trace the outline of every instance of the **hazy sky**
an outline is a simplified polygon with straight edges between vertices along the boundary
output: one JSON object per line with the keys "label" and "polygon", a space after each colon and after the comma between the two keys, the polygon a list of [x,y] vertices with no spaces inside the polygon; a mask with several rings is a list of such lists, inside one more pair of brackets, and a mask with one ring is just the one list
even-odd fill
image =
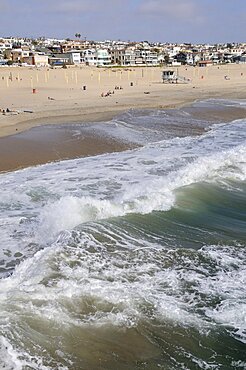
{"label": "hazy sky", "polygon": [[64,38],[73,38],[75,33],[80,33],[83,38],[99,40],[110,39],[133,40],[140,41],[140,40],[180,42],[246,42],[246,0],[38,0],[0,0],[0,36],[24,36],[35,37],[42,36]]}

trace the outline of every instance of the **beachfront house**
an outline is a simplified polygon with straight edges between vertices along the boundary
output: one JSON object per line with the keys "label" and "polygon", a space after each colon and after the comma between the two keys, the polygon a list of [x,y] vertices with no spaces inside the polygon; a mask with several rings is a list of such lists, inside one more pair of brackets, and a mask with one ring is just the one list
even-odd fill
{"label": "beachfront house", "polygon": [[[173,59],[174,59],[174,61],[181,63],[183,65],[184,65],[188,63],[188,54],[184,52],[180,52],[176,55],[175,55]],[[193,59],[191,63],[192,65],[193,63]]]}
{"label": "beachfront house", "polygon": [[200,57],[200,53],[189,51],[185,51],[187,52],[181,51],[183,52],[179,52],[176,56],[174,56],[173,60],[179,63],[181,63],[181,65],[193,65],[197,64],[200,60],[201,56]]}
{"label": "beachfront house", "polygon": [[3,52],[8,49],[11,50],[12,48],[12,43],[8,42],[4,41],[6,40],[1,39],[0,42],[0,52]]}
{"label": "beachfront house", "polygon": [[97,66],[109,66],[111,63],[111,56],[108,51],[107,49],[98,49],[96,53],[97,55]]}
{"label": "beachfront house", "polygon": [[71,64],[71,60],[69,55],[65,53],[61,53],[57,54],[53,54],[48,58],[49,60],[49,64],[52,66],[57,66],[57,67]]}
{"label": "beachfront house", "polygon": [[92,49],[87,49],[82,51],[81,54],[81,61],[87,65],[90,66],[96,66],[97,64],[97,56],[96,51],[93,47]]}
{"label": "beachfront house", "polygon": [[4,53],[5,58],[14,63],[23,64],[21,63],[26,63],[30,65],[35,65],[34,60],[33,62],[33,57],[35,53],[34,51],[27,47],[22,47],[24,48],[19,48],[9,49],[5,50]]}
{"label": "beachfront house", "polygon": [[221,61],[221,55],[217,52],[212,52],[211,55],[210,59],[213,61],[213,64],[219,64]]}
{"label": "beachfront house", "polygon": [[26,55],[22,57],[21,62],[26,64],[28,65],[32,65],[38,67],[45,67],[49,65],[49,63],[48,56],[43,54],[33,53],[29,53],[28,57],[27,55]]}
{"label": "beachfront house", "polygon": [[136,55],[134,49],[130,48],[124,48],[122,49],[112,49],[111,52],[112,64],[115,64],[123,66],[134,66],[136,63]]}
{"label": "beachfront house", "polygon": [[145,64],[151,66],[156,66],[158,63],[158,59],[157,52],[153,51],[150,48],[149,50],[145,50]]}
{"label": "beachfront house", "polygon": [[81,63],[81,51],[79,50],[75,50],[77,51],[72,51],[65,53],[54,53],[50,56],[49,57],[49,63],[54,66],[73,65],[77,65]]}
{"label": "beachfront house", "polygon": [[78,50],[74,51],[70,51],[66,53],[69,57],[70,64],[72,64],[77,65],[81,63],[81,51],[77,51]]}
{"label": "beachfront house", "polygon": [[123,66],[146,65],[151,66],[160,64],[157,51],[157,48],[151,47],[148,43],[144,42],[142,43],[125,45],[121,46],[117,45],[112,48],[111,51],[112,64],[115,64]]}
{"label": "beachfront house", "polygon": [[[10,60],[15,63],[21,63],[21,62],[23,55],[23,50],[20,48],[16,49],[5,50],[5,53],[6,59]],[[29,52],[28,55],[29,57]]]}
{"label": "beachfront house", "polygon": [[153,66],[158,65],[158,59],[157,52],[155,52],[150,49],[146,49],[142,48],[144,49],[135,49],[136,57],[135,63],[138,65],[144,65]]}
{"label": "beachfront house", "polygon": [[41,54],[37,54],[37,53],[33,55],[33,62],[36,67],[45,67],[49,65],[48,55]]}
{"label": "beachfront house", "polygon": [[107,49],[97,49],[91,48],[93,49],[87,49],[82,51],[81,54],[81,61],[87,65],[94,66],[99,66],[97,67],[103,66],[107,66],[111,65],[111,56]]}

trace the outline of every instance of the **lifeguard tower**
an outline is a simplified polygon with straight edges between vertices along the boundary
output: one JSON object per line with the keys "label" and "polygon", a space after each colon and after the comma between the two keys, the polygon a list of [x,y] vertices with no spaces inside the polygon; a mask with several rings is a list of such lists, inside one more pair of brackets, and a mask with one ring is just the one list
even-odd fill
{"label": "lifeguard tower", "polygon": [[163,83],[186,83],[190,82],[190,80],[185,78],[185,77],[180,76],[173,70],[164,70],[162,73],[162,77]]}

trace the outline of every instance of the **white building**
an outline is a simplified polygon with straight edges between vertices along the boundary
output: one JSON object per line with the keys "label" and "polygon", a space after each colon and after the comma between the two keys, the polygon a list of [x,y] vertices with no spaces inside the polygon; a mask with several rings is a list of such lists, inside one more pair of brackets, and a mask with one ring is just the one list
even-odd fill
{"label": "white building", "polygon": [[47,55],[39,54],[34,54],[33,57],[33,62],[35,66],[40,67],[44,67],[49,65],[48,57]]}
{"label": "white building", "polygon": [[75,64],[76,65],[81,63],[81,52],[79,51],[70,51],[66,53],[69,57],[69,59],[71,64]]}
{"label": "white building", "polygon": [[1,41],[0,42],[0,52],[2,52],[6,50],[7,49],[12,49],[12,43],[8,42],[6,42],[3,40]]}
{"label": "white building", "polygon": [[157,65],[158,65],[158,58],[157,53],[149,49],[137,49],[136,52],[136,64],[142,65],[140,64],[142,64],[150,66]]}
{"label": "white building", "polygon": [[108,51],[107,49],[87,49],[82,51],[81,52],[81,62],[83,62],[87,65],[94,66],[107,66],[111,64],[111,56]]}
{"label": "white building", "polygon": [[107,66],[111,64],[111,56],[108,51],[109,50],[103,49],[99,49],[96,51],[97,57],[97,66]]}
{"label": "white building", "polygon": [[81,54],[81,61],[87,65],[94,66],[98,65],[97,64],[97,57],[96,50],[92,48],[93,49],[87,49],[82,51]]}

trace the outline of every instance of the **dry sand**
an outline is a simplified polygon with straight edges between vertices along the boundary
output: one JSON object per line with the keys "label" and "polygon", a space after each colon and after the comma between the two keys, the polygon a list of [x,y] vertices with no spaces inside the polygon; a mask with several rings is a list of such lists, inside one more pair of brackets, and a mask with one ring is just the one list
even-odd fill
{"label": "dry sand", "polygon": [[[178,67],[178,73],[191,81],[187,84],[163,84],[161,78],[162,68],[127,68],[101,69],[89,67],[73,67],[66,69],[40,69],[21,67],[0,67],[0,109],[8,108],[12,111],[18,111],[19,114],[0,114],[0,137],[14,134],[42,124],[97,121],[111,118],[119,112],[132,108],[159,108],[174,107],[187,104],[197,99],[216,98],[246,98],[246,64],[215,66],[202,68],[196,67]],[[110,90],[115,93],[107,97],[101,97],[101,93],[105,93]],[[121,86],[122,90],[115,90],[115,86]],[[82,90],[85,85],[87,90]],[[35,88],[37,93],[32,93]]]}
{"label": "dry sand", "polygon": [[[126,144],[99,137],[94,137],[83,134],[79,140],[75,140],[72,133],[63,128],[55,129],[56,126],[38,127],[45,124],[78,123],[107,120],[121,112],[133,108],[170,108],[188,104],[197,99],[218,98],[246,99],[246,64],[237,65],[213,66],[204,68],[192,67],[179,67],[178,74],[191,81],[186,84],[163,84],[161,77],[163,68],[126,68],[102,69],[87,67],[73,67],[66,69],[40,69],[21,67],[0,68],[0,109],[8,109],[13,112],[0,115],[0,171],[8,171],[29,166],[67,158],[72,158],[99,154],[127,149]],[[245,117],[245,110],[238,109],[236,113],[225,109],[218,118],[228,120],[232,119]],[[107,91],[115,92],[109,96],[102,97]],[[202,117],[203,111],[199,109],[198,116]],[[206,119],[212,113],[205,111]],[[123,89],[115,89],[116,85]]]}

